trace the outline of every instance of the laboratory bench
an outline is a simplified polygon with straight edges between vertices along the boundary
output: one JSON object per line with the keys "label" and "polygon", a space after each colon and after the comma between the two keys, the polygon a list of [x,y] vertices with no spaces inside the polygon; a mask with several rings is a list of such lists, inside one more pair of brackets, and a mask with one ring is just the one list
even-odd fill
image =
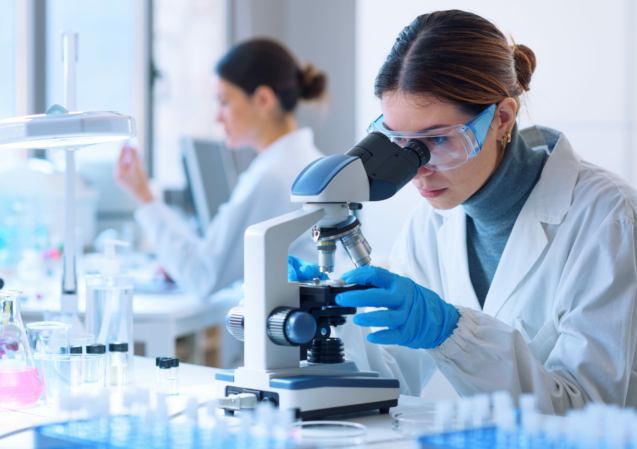
{"label": "laboratory bench", "polygon": [[[144,355],[148,357],[176,357],[176,339],[186,335],[200,333],[211,327],[225,324],[226,313],[236,304],[236,299],[230,297],[204,301],[191,294],[180,291],[157,294],[135,293],[133,304],[134,313],[133,322],[135,343],[143,343],[145,350]],[[21,303],[21,315],[24,323],[44,320],[44,311],[59,311],[59,300],[42,300],[30,299]],[[80,301],[79,308],[79,317],[83,320],[85,309],[84,301]],[[198,354],[194,361],[203,363],[202,354]]]}
{"label": "laboratory bench", "polygon": [[[397,449],[415,447],[413,440],[393,430],[391,423],[391,413],[401,411],[416,410],[432,402],[421,398],[401,396],[399,400],[399,405],[391,410],[389,414],[382,415],[375,411],[361,414],[338,416],[337,420],[355,422],[368,426],[365,447],[380,449],[388,448]],[[34,432],[29,430],[4,438],[2,436],[18,430],[55,422],[57,417],[52,416],[52,409],[46,406],[40,401],[36,405],[20,410],[9,410],[0,408],[0,449],[13,448],[28,448],[33,447]],[[187,364],[180,364],[180,396],[168,397],[168,411],[170,416],[184,409],[188,397],[196,397],[201,405],[215,397],[214,376],[216,369],[202,366]],[[136,386],[151,389],[155,387],[155,359],[144,357],[135,357],[135,368],[134,377]],[[117,401],[112,401],[111,411],[117,408]],[[205,413],[205,407],[201,407],[199,413]]]}
{"label": "laboratory bench", "polygon": [[[127,264],[131,266],[127,271],[135,278],[135,286],[133,306],[134,343],[141,343],[144,347],[143,355],[147,357],[176,357],[176,339],[192,334],[196,336],[192,362],[199,364],[205,364],[205,330],[220,325],[225,326],[226,313],[237,304],[238,286],[221,290],[208,298],[202,298],[173,284],[171,288],[162,288],[161,283],[149,281],[157,270],[158,263],[146,255],[139,253],[128,256],[135,261]],[[31,279],[20,278],[15,268],[0,268],[0,276],[5,282],[4,290],[22,290],[23,296],[20,301],[21,316],[24,324],[44,320],[47,313],[57,314],[60,309],[60,297],[61,267],[55,265],[54,269],[46,275],[40,274]],[[84,271],[87,267],[93,272],[100,254],[83,255],[78,263],[78,299],[79,317],[83,322],[86,309]],[[229,336],[221,335],[221,345],[229,344],[229,352],[236,352],[236,346],[232,342],[226,343]],[[222,359],[219,366],[230,366],[230,361]]]}

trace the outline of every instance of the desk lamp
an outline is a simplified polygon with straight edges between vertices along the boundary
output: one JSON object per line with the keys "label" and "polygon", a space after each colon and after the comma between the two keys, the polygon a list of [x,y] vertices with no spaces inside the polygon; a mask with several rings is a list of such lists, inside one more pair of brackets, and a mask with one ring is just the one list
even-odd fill
{"label": "desk lamp", "polygon": [[113,112],[76,112],[76,94],[75,89],[77,49],[77,32],[63,32],[64,87],[65,107],[55,105],[49,108],[45,114],[34,115],[12,118],[0,121],[0,149],[49,149],[58,148],[66,150],[65,192],[65,218],[61,312],[65,314],[74,314],[78,313],[77,282],[75,260],[75,150],[91,145],[129,139],[136,135],[135,121],[132,117]]}

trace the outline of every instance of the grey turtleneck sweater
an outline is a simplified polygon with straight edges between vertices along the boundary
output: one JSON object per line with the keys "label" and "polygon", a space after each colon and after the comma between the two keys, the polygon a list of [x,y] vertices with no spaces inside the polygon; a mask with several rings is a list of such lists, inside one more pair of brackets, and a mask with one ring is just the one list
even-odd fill
{"label": "grey turtleneck sweater", "polygon": [[512,131],[512,139],[507,148],[503,159],[492,178],[482,188],[461,205],[467,216],[467,249],[470,278],[481,307],[484,307],[484,303],[501,257],[517,217],[538,180],[548,156],[547,152],[542,150],[536,151],[530,148],[518,133],[516,124]]}

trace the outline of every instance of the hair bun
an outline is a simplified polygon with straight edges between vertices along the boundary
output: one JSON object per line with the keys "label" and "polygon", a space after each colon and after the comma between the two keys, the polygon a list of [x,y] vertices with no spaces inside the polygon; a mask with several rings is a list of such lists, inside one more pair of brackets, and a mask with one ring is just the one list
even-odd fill
{"label": "hair bun", "polygon": [[524,45],[513,45],[513,55],[518,83],[524,91],[529,91],[531,78],[536,68],[537,62],[534,52],[528,47]]}
{"label": "hair bun", "polygon": [[326,74],[317,70],[313,64],[309,63],[300,69],[300,77],[301,97],[306,100],[317,99],[323,95],[327,84],[327,78]]}

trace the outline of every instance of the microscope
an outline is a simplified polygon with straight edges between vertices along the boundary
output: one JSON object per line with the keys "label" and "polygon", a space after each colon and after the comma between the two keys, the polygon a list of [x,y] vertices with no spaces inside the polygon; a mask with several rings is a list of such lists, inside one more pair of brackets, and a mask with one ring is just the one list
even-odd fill
{"label": "microscope", "polygon": [[245,302],[229,311],[226,322],[229,331],[237,338],[245,342],[245,366],[231,371],[218,371],[215,376],[219,406],[231,414],[244,408],[254,408],[259,401],[267,401],[282,409],[294,409],[298,418],[307,420],[338,414],[374,410],[386,413],[398,403],[399,383],[396,379],[381,378],[378,372],[360,371],[354,362],[345,359],[343,341],[331,337],[332,327],[344,325],[347,315],[356,314],[356,308],[340,307],[335,301],[336,295],[347,291],[375,288],[371,285],[347,285],[341,280],[288,281],[288,248],[293,241],[311,228],[311,235],[317,246],[320,272],[327,273],[334,271],[336,246],[339,240],[356,267],[371,264],[371,248],[361,231],[361,224],[352,211],[362,208],[361,202],[389,199],[414,177],[418,169],[430,160],[430,152],[423,142],[413,139],[402,147],[392,142],[384,134],[372,132],[345,154],[328,156],[314,161],[301,172],[292,186],[292,201],[304,203],[302,209],[252,226],[247,229],[245,236]]}

